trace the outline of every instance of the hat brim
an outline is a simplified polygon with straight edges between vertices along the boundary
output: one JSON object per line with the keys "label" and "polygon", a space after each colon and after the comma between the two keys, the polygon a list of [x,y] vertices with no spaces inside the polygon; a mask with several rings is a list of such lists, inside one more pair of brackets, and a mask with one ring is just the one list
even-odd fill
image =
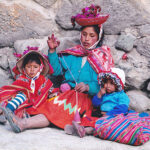
{"label": "hat brim", "polygon": [[97,17],[93,18],[76,18],[75,20],[79,25],[84,26],[97,25],[103,24],[108,18],[110,16],[108,14],[106,15],[101,15]]}
{"label": "hat brim", "polygon": [[40,58],[41,59],[42,59],[44,66],[42,71],[41,74],[45,76],[46,75],[48,74],[50,67],[49,69],[49,64],[47,58],[46,60],[46,56],[45,58],[41,53],[37,51],[32,50],[30,51],[21,57],[16,64],[17,67],[20,73],[23,73],[23,62],[26,56],[32,53],[38,54]]}

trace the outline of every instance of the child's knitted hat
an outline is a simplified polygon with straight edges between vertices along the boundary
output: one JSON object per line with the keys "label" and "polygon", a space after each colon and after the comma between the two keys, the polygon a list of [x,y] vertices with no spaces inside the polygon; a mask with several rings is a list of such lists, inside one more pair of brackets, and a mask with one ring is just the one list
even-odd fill
{"label": "child's knitted hat", "polygon": [[124,89],[125,79],[125,74],[123,70],[118,68],[112,68],[111,71],[105,72],[103,72],[99,73],[98,77],[98,81],[101,87],[102,86],[103,86],[104,79],[108,79],[109,78],[110,79],[111,78],[117,86],[118,91],[120,91]]}

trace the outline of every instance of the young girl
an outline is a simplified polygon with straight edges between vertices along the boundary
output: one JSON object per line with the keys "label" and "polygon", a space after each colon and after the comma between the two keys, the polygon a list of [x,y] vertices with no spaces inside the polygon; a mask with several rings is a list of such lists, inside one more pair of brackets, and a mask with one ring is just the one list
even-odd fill
{"label": "young girl", "polygon": [[[14,112],[22,118],[25,113],[30,115],[39,114],[36,110],[36,108],[42,104],[47,98],[49,93],[52,88],[52,83],[49,79],[44,76],[48,73],[49,73],[50,68],[47,59],[41,54],[37,51],[33,50],[30,50],[30,51],[21,57],[18,61],[16,65],[16,69],[20,72],[20,76],[17,80],[12,83],[12,85],[6,86],[0,88],[0,101],[3,102],[4,106],[1,106],[1,114],[3,110],[6,117],[11,124],[13,123],[12,119],[10,116],[12,112]],[[18,128],[14,127],[15,132],[19,132],[19,128]]]}
{"label": "young girl", "polygon": [[[94,106],[99,107],[100,107],[100,110],[101,116],[111,115],[115,115],[123,113],[124,114],[128,112],[129,102],[130,101],[128,97],[125,93],[123,89],[124,89],[125,80],[125,76],[124,71],[118,68],[112,68],[111,72],[103,72],[98,75],[98,78],[100,86],[100,91],[93,97],[92,102]],[[72,124],[73,125],[71,130],[81,137],[85,136],[85,134],[92,134],[94,130],[94,128],[93,127],[89,127],[85,128],[84,127],[79,125],[77,122],[73,121]],[[70,130],[71,126],[67,125],[65,129],[66,129],[66,133],[70,134]]]}

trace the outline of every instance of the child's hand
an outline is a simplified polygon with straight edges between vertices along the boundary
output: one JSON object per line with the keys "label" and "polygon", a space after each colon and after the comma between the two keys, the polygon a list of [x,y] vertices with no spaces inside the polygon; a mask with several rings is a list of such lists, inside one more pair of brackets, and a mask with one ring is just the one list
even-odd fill
{"label": "child's hand", "polygon": [[102,117],[106,116],[106,112],[102,112],[100,113],[104,116]]}
{"label": "child's hand", "polygon": [[99,97],[97,98],[101,98],[106,92],[106,89],[105,88],[101,88],[97,95]]}
{"label": "child's hand", "polygon": [[52,34],[50,38],[49,36],[47,42],[50,49],[49,50],[50,53],[53,53],[59,45],[60,43],[60,41],[56,40],[58,39],[54,37],[54,34]]}

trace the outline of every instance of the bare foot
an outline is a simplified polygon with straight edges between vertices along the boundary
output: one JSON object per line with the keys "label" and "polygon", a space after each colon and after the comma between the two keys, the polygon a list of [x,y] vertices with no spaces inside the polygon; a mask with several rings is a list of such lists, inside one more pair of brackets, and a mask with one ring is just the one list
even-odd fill
{"label": "bare foot", "polygon": [[92,135],[94,132],[94,128],[92,127],[87,127],[86,126],[85,131],[87,135]]}
{"label": "bare foot", "polygon": [[[22,119],[14,115],[12,119],[13,120],[13,124],[20,129],[20,132],[24,131],[26,127],[26,118],[24,118]],[[12,127],[12,126],[11,125],[11,127]]]}
{"label": "bare foot", "polygon": [[85,135],[85,128],[77,123],[78,122],[72,121],[72,124],[75,130],[77,135],[81,138],[83,138]]}
{"label": "bare foot", "polygon": [[23,131],[25,127],[23,126],[25,126],[25,122],[24,119],[21,119],[16,116],[11,110],[7,108],[1,107],[2,110],[10,125],[12,129],[15,133],[18,133]]}
{"label": "bare foot", "polygon": [[67,124],[64,129],[65,133],[70,135],[74,135],[75,134],[75,130],[73,126],[74,125]]}

